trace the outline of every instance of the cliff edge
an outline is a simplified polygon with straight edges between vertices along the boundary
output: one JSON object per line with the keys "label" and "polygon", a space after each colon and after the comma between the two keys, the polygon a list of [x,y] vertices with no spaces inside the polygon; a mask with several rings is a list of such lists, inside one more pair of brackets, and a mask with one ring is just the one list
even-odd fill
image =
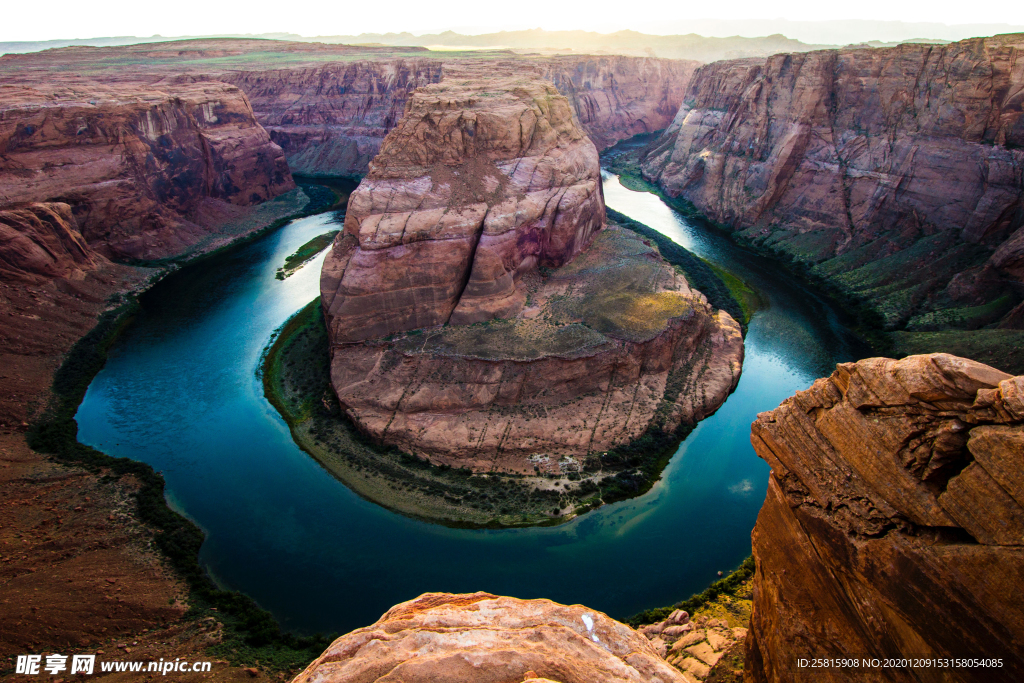
{"label": "cliff edge", "polygon": [[[1024,377],[1014,377],[976,362],[940,353],[899,360],[875,358],[839,365],[833,374],[758,417],[751,430],[754,448],[772,467],[767,496],[752,536],[756,565],[753,614],[747,644],[747,681],[800,681],[796,657],[891,657],[1000,659],[1002,665],[935,670],[894,668],[870,672],[876,681],[1012,681],[1024,674],[1024,598],[1019,591],[1024,571]],[[815,681],[850,681],[850,670],[815,669]]]}

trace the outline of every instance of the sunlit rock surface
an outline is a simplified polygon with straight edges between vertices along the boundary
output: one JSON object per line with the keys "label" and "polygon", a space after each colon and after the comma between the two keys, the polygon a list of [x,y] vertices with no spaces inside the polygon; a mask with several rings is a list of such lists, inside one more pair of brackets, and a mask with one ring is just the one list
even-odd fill
{"label": "sunlit rock surface", "polygon": [[340,637],[292,683],[372,683],[390,681],[406,683],[521,683],[525,681],[549,681],[557,683],[684,683],[685,677],[664,661],[645,637],[603,614],[578,605],[566,606],[546,600],[521,600],[479,592],[471,594],[428,593],[390,609],[374,624]]}

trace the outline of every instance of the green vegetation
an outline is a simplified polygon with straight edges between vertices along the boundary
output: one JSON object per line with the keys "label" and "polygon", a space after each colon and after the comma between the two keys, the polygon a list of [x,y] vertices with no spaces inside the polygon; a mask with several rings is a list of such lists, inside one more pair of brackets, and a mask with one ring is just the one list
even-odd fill
{"label": "green vegetation", "polygon": [[[731,277],[731,285],[726,283],[716,270],[705,261],[659,232],[612,209],[607,209],[608,219],[638,234],[653,243],[666,261],[681,268],[691,286],[703,293],[712,306],[726,311],[735,319],[744,325],[749,318],[738,297],[746,298],[747,306],[756,307],[756,294],[737,278]],[[734,296],[734,288],[738,296]]]}
{"label": "green vegetation", "polygon": [[942,352],[973,359],[1014,375],[1024,374],[1024,330],[998,329],[982,329],[973,331],[957,330],[922,332],[897,331],[892,334],[894,356],[901,358],[910,355]]}
{"label": "green vegetation", "polygon": [[750,556],[734,571],[725,577],[713,583],[701,593],[693,595],[689,598],[669,606],[651,609],[639,613],[628,618],[624,621],[635,628],[645,624],[655,623],[666,619],[674,610],[679,609],[686,611],[693,615],[699,610],[722,596],[734,596],[746,591],[749,587],[748,583],[753,575],[755,568],[754,557]]}
{"label": "green vegetation", "polygon": [[276,279],[283,280],[295,272],[331,244],[340,230],[333,230],[317,236],[302,245],[292,254],[287,257],[284,264],[276,273]]}

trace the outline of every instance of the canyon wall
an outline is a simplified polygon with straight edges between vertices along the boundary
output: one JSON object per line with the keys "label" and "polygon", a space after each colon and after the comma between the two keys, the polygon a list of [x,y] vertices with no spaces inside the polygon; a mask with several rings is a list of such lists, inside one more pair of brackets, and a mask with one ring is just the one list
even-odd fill
{"label": "canyon wall", "polygon": [[417,55],[413,57],[337,62],[298,68],[253,71],[233,70],[209,76],[237,85],[250,98],[258,120],[285,152],[291,169],[298,174],[321,175],[364,174],[386,134],[400,120],[412,90],[440,81],[448,71],[477,67],[497,73],[511,69],[551,81],[569,99],[585,131],[601,150],[635,134],[661,130],[669,124],[682,101],[683,90],[698,61],[624,57],[496,57],[449,59]]}
{"label": "canyon wall", "polygon": [[28,202],[57,202],[70,205],[79,228],[87,243],[102,254],[113,258],[159,259],[182,254],[202,242],[216,225],[245,213],[240,208],[260,203],[295,187],[282,152],[255,120],[250,104],[238,88],[222,83],[175,84],[164,89],[136,83],[103,83],[65,78],[37,86],[7,86],[0,94],[0,206],[15,206]]}
{"label": "canyon wall", "polygon": [[364,180],[350,198],[345,225],[323,265],[320,299],[332,345],[331,381],[344,411],[365,431],[379,441],[445,464],[479,470],[558,472],[579,469],[586,458],[640,437],[653,423],[670,433],[681,423],[692,424],[717,408],[737,382],[743,353],[739,327],[725,312],[715,312],[653,248],[625,229],[606,229],[597,150],[582,130],[567,99],[548,82],[509,73],[497,78],[491,68],[467,72],[415,91],[400,124],[390,132]]}
{"label": "canyon wall", "polygon": [[[1019,590],[1024,571],[1024,377],[1014,377],[976,362],[940,353],[899,360],[876,358],[838,365],[834,374],[759,416],[752,429],[753,448],[771,465],[768,493],[752,535],[756,563],[753,617],[747,641],[747,682],[804,680],[795,663],[796,657],[895,657],[1000,659],[1001,665],[908,670],[896,668],[870,672],[871,681],[1017,681],[1024,675],[1024,598]],[[854,674],[847,669],[814,669],[814,681],[849,681]]]}
{"label": "canyon wall", "polygon": [[644,176],[747,241],[798,262],[837,287],[872,303],[889,329],[934,330],[948,327],[970,329],[995,322],[1024,297],[1021,267],[1024,244],[1024,115],[1024,35],[1005,35],[938,46],[909,44],[887,49],[830,50],[715,63],[701,67],[690,81],[680,110],[664,135],[647,151],[641,167]]}

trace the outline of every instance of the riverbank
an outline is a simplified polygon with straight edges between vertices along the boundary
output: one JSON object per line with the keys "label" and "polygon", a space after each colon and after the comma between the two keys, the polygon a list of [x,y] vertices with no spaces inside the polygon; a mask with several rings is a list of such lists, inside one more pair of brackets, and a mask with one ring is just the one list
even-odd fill
{"label": "riverbank", "polygon": [[643,178],[640,169],[640,160],[644,147],[639,135],[637,143],[610,150],[602,155],[602,166],[619,176],[620,183],[628,189],[639,192],[650,192],[680,214],[721,232],[737,245],[774,261],[789,273],[826,295],[856,321],[852,328],[877,355],[901,358],[910,355],[944,352],[974,359],[1015,375],[1024,373],[1024,330],[995,328],[987,324],[994,313],[998,312],[998,302],[977,308],[977,321],[965,321],[977,329],[942,329],[941,321],[935,321],[936,329],[914,330],[886,330],[885,317],[871,301],[843,287],[817,272],[813,264],[797,260],[792,253],[772,248],[745,238],[742,234],[710,221],[685,199],[670,197],[657,186]]}
{"label": "riverbank", "polygon": [[[508,528],[562,524],[602,505],[638,496],[649,491],[693,425],[667,419],[677,401],[709,391],[704,378],[720,371],[713,355],[717,346],[706,338],[695,339],[690,359],[669,371],[657,416],[639,437],[610,451],[590,454],[573,468],[533,468],[534,473],[480,472],[429,462],[391,447],[383,447],[367,439],[342,413],[331,385],[328,338],[319,304],[315,300],[279,329],[262,362],[265,395],[286,420],[297,443],[331,473],[359,495],[386,508],[411,517],[462,528]],[[705,263],[655,231],[618,213],[611,218],[655,245],[669,263],[683,267],[690,283],[705,292],[713,305],[743,318],[742,310],[726,286]],[[713,403],[702,410],[719,407]]]}
{"label": "riverbank", "polygon": [[600,504],[596,473],[556,478],[490,474],[474,475],[467,470],[435,466],[400,451],[377,446],[364,437],[341,412],[330,383],[328,338],[318,298],[302,309],[280,329],[266,353],[263,368],[263,381],[266,397],[288,423],[296,443],[349,488],[366,499],[398,513],[454,527],[467,528],[505,528],[563,523]]}
{"label": "riverbank", "polygon": [[[271,616],[244,595],[218,589],[197,563],[203,532],[166,505],[163,478],[148,465],[124,458],[114,458],[79,443],[74,415],[91,381],[105,363],[107,350],[136,313],[138,297],[169,273],[263,235],[298,217],[335,206],[341,199],[336,191],[313,191],[313,201],[304,191],[252,216],[228,232],[236,235],[232,241],[210,240],[203,250],[147,267],[114,264],[76,281],[55,280],[37,287],[3,287],[2,313],[25,321],[5,328],[4,362],[12,370],[0,378],[0,388],[6,388],[2,424],[9,429],[0,439],[5,485],[0,499],[18,513],[5,516],[3,540],[8,544],[21,540],[22,557],[2,551],[4,582],[0,599],[32,608],[31,613],[7,609],[0,618],[1,646],[5,654],[61,651],[93,651],[115,639],[141,643],[162,637],[167,644],[159,655],[186,656],[200,653],[219,660],[217,680],[249,677],[239,666],[260,665],[276,671],[293,671],[308,662],[328,641],[322,638],[298,638],[282,633]],[[69,619],[66,595],[73,589],[72,612],[81,611],[82,619]],[[291,215],[281,215],[283,208],[299,209]],[[60,598],[44,600],[52,592]]]}

